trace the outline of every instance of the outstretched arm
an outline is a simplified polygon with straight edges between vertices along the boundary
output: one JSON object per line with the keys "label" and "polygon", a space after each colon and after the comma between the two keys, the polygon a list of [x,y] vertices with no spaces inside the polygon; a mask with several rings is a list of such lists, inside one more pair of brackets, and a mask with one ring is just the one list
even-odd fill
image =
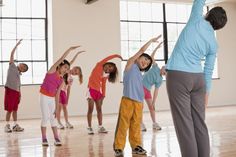
{"label": "outstretched arm", "polygon": [[159,36],[151,39],[139,49],[139,50],[135,55],[128,59],[125,69],[125,71],[128,71],[134,63],[136,60],[137,59],[144,53],[151,44],[151,43],[156,42],[158,42],[158,40],[161,36],[160,34]]}
{"label": "outstretched arm", "polygon": [[154,57],[156,53],[156,52],[161,46],[163,42],[164,41],[160,42],[154,50],[151,55],[153,62],[153,64],[155,64],[157,63],[153,60],[155,60]]}
{"label": "outstretched arm", "polygon": [[86,51],[80,51],[76,53],[76,54],[70,62],[71,66],[73,64],[76,59],[78,55]]}
{"label": "outstretched arm", "polygon": [[22,43],[20,42],[24,39],[20,39],[12,50],[11,52],[10,59],[9,63],[12,64],[10,63],[14,63],[14,55],[18,46]]}
{"label": "outstretched arm", "polygon": [[52,73],[56,71],[56,69],[58,66],[65,58],[69,53],[70,52],[75,49],[81,46],[73,46],[71,47],[65,51],[63,55],[59,58],[49,70],[48,73]]}
{"label": "outstretched arm", "polygon": [[119,59],[123,60],[121,56],[118,54],[113,54],[115,55],[111,55],[105,58],[98,63],[103,64],[104,64],[108,61],[114,58],[121,58]]}

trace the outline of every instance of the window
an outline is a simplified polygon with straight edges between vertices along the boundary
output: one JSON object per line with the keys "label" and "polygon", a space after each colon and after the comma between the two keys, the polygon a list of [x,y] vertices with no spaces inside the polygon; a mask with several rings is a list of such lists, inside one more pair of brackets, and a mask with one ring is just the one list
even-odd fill
{"label": "window", "polygon": [[[120,15],[121,37],[121,54],[124,59],[121,65],[122,72],[124,69],[127,61],[129,57],[136,53],[143,44],[152,37],[162,34],[162,36],[165,41],[162,47],[158,51],[155,56],[155,60],[161,68],[166,63],[172,52],[178,38],[185,25],[187,22],[191,12],[192,4],[182,4],[166,3],[166,4],[155,2],[130,1],[124,0],[120,0]],[[217,69],[217,63],[213,73],[213,78],[218,78]],[[150,47],[147,51],[150,55],[154,48],[154,47]],[[204,11],[206,14],[207,9],[205,6]],[[123,80],[123,76],[121,76],[121,80]]]}
{"label": "window", "polygon": [[16,64],[22,62],[28,64],[29,70],[21,76],[21,84],[38,84],[42,83],[45,74],[47,70],[48,63],[47,62],[47,0],[23,0],[19,1],[15,0],[4,0],[4,6],[0,8],[0,26],[1,30],[0,37],[0,85],[4,85],[6,81],[7,73],[11,51],[19,39],[23,39],[22,43],[18,47],[14,58],[17,60]]}

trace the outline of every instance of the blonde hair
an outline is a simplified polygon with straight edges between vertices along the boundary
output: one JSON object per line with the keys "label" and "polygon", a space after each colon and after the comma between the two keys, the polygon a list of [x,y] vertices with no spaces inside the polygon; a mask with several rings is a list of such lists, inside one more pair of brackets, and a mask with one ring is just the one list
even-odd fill
{"label": "blonde hair", "polygon": [[83,76],[81,67],[77,66],[74,67],[74,68],[79,70],[80,74],[79,72],[78,76],[80,84],[84,83],[83,82]]}

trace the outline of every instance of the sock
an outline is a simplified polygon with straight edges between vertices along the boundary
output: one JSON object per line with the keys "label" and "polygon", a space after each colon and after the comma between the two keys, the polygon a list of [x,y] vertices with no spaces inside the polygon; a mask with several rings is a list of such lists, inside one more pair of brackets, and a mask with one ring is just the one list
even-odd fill
{"label": "sock", "polygon": [[17,125],[17,121],[14,121],[14,126]]}
{"label": "sock", "polygon": [[6,125],[10,124],[9,121],[6,121]]}

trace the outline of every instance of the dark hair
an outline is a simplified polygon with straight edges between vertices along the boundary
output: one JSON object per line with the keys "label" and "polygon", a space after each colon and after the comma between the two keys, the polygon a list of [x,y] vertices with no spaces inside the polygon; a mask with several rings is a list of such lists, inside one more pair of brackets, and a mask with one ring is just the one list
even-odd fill
{"label": "dark hair", "polygon": [[70,63],[65,59],[57,66],[56,70],[58,70],[58,68],[63,67],[61,66],[68,64],[66,65],[70,66]]}
{"label": "dark hair", "polygon": [[20,63],[25,66],[25,71],[22,72],[24,72],[28,71],[28,65],[24,63]]}
{"label": "dark hair", "polygon": [[115,83],[118,75],[118,71],[115,63],[111,62],[108,62],[104,64],[103,67],[106,65],[110,65],[114,67],[112,68],[114,68],[112,72],[110,72],[108,77],[108,81],[112,83]]}
{"label": "dark hair", "polygon": [[206,20],[209,21],[212,26],[214,30],[218,30],[224,27],[227,22],[227,16],[225,10],[221,7],[217,6],[219,7],[215,7],[213,8],[209,11],[207,13],[205,17]]}
{"label": "dark hair", "polygon": [[68,83],[68,75],[69,77],[68,73],[67,73],[63,75],[63,79],[66,85],[68,85],[69,81]]}
{"label": "dark hair", "polygon": [[144,69],[140,69],[140,71],[144,71],[145,72],[149,70],[151,68],[152,64],[153,61],[151,56],[145,53],[142,54],[142,56],[141,54],[139,58],[143,56],[144,57],[150,60],[150,64]]}

